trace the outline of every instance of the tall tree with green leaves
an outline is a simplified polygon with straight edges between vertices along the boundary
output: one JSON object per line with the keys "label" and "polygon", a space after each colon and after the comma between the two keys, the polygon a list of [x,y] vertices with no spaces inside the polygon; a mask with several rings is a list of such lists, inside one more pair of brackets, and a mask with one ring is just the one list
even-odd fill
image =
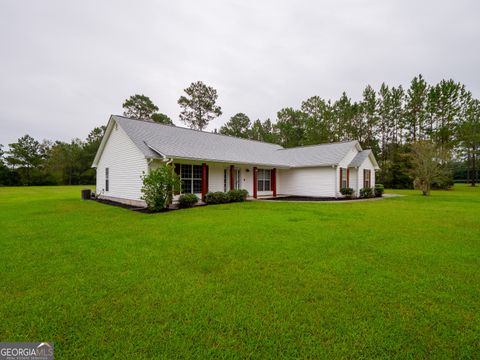
{"label": "tall tree with green leaves", "polygon": [[155,114],[159,109],[152,101],[148,96],[136,94],[125,100],[122,106],[124,109],[124,116],[136,119],[151,119],[153,114]]}
{"label": "tall tree with green leaves", "polygon": [[477,162],[480,155],[480,100],[476,99],[470,99],[468,103],[465,115],[465,120],[458,126],[458,136],[460,147],[460,153],[465,157],[469,171],[471,186],[475,186],[478,180],[477,174],[478,170]]}
{"label": "tall tree with green leaves", "polygon": [[270,143],[274,143],[278,144],[279,142],[276,129],[275,129],[273,124],[270,119],[268,119],[262,122],[259,118],[253,122],[251,127],[250,134],[249,138],[253,140],[266,142]]}
{"label": "tall tree with green leaves", "polygon": [[181,96],[178,101],[181,108],[180,119],[192,129],[201,130],[201,131],[206,128],[209,122],[222,114],[221,107],[216,104],[218,98],[217,91],[212,87],[205,85],[202,81],[198,81],[191,84],[188,88],[184,89],[186,96]]}
{"label": "tall tree with green leaves", "polygon": [[379,119],[378,112],[378,101],[375,90],[369,85],[363,90],[362,108],[364,127],[363,137],[360,141],[362,147],[371,149],[377,157],[379,153],[379,148],[378,144],[377,133]]}
{"label": "tall tree with green leaves", "polygon": [[57,183],[70,185],[81,183],[81,175],[84,170],[86,164],[82,164],[82,158],[83,144],[80,139],[73,139],[70,143],[58,141],[51,147],[46,162],[46,167]]}
{"label": "tall tree with green leaves", "polygon": [[425,125],[427,102],[429,90],[429,86],[420,73],[419,77],[414,77],[406,94],[405,118],[404,127],[405,127],[407,140],[413,142],[420,140],[425,139],[424,129]]}
{"label": "tall tree with green leaves", "polygon": [[337,124],[334,119],[331,103],[326,101],[318,96],[313,96],[302,102],[301,110],[305,115],[305,135],[304,144],[315,144],[331,142],[336,140],[337,135],[336,130]]}
{"label": "tall tree with green leaves", "polygon": [[466,106],[468,103],[469,94],[465,89],[464,85],[457,83],[452,80],[442,80],[441,82],[431,87],[428,95],[427,106],[427,132],[431,139],[441,148],[443,153],[447,154],[454,148],[457,143],[456,135],[458,126],[464,117]]}
{"label": "tall tree with green leaves", "polygon": [[296,110],[291,108],[284,108],[277,113],[277,121],[274,126],[276,130],[278,135],[278,139],[281,145],[287,148],[299,146],[304,145],[305,134],[306,130],[306,114],[300,110]]}
{"label": "tall tree with green leaves", "polygon": [[29,186],[32,182],[32,172],[39,167],[43,159],[42,148],[40,143],[28,134],[18,139],[16,143],[9,144],[9,148],[6,159],[7,164],[14,168],[19,169],[22,183]]}
{"label": "tall tree with green leaves", "polygon": [[222,134],[227,135],[243,138],[249,138],[250,134],[251,122],[248,116],[243,113],[238,113],[233,116],[230,119],[226,124],[221,127],[219,132]]}

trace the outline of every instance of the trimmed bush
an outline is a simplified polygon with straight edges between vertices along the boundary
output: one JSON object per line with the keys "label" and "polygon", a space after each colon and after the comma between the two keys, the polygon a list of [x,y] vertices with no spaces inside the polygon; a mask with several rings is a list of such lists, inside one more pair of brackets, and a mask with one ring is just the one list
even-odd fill
{"label": "trimmed bush", "polygon": [[363,188],[361,189],[360,190],[360,197],[364,198],[368,198],[373,197],[374,193],[374,192],[373,188]]}
{"label": "trimmed bush", "polygon": [[230,198],[229,194],[222,192],[211,192],[206,194],[205,198],[205,202],[208,204],[222,204],[227,203],[231,201]]}
{"label": "trimmed bush", "polygon": [[143,184],[141,189],[142,195],[141,199],[145,201],[149,209],[153,211],[160,211],[168,207],[173,202],[173,194],[178,191],[180,191],[181,186],[180,177],[175,172],[174,166],[166,164],[163,164],[156,169],[150,170],[148,174],[145,174],[141,177]]}
{"label": "trimmed bush", "polygon": [[248,196],[248,191],[243,189],[241,190],[231,190],[228,192],[228,196],[229,196],[231,202],[242,202],[246,200]]}
{"label": "trimmed bush", "polygon": [[377,184],[375,184],[374,191],[375,197],[382,197],[384,192],[384,185],[379,183]]}
{"label": "trimmed bush", "polygon": [[199,198],[194,194],[186,193],[188,194],[182,194],[179,198],[179,207],[182,208],[190,208],[199,201]]}
{"label": "trimmed bush", "polygon": [[353,188],[349,188],[349,187],[347,188],[343,188],[340,190],[341,194],[348,198],[351,198],[354,192]]}

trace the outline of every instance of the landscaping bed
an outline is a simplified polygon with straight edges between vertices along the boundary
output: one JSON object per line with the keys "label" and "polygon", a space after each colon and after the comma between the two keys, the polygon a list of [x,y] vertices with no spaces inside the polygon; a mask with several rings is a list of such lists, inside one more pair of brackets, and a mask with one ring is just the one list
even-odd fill
{"label": "landscaping bed", "polygon": [[365,200],[369,198],[349,198],[344,197],[340,198],[330,197],[318,197],[298,196],[286,196],[282,197],[278,197],[264,198],[258,200],[265,200],[286,201],[344,201],[361,200]]}

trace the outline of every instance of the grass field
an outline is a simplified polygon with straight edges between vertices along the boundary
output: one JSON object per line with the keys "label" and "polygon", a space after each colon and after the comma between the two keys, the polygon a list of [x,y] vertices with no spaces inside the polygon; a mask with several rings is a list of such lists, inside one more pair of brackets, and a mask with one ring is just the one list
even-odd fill
{"label": "grass field", "polygon": [[154,215],[139,213],[90,201],[79,201],[81,187],[0,188],[0,341],[55,341],[56,359],[127,358],[329,358],[480,358],[480,189],[461,185],[450,191],[434,191],[429,199],[411,191],[400,191],[408,196],[377,201],[349,203],[300,203],[254,202],[203,207]]}

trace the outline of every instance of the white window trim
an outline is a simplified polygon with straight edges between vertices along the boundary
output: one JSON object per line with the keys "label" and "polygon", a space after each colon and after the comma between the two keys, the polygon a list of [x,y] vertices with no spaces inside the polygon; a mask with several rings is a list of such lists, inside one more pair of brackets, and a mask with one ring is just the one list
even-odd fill
{"label": "white window trim", "polygon": [[[260,192],[271,192],[272,190],[272,170],[270,169],[257,169],[257,191]],[[268,181],[269,187],[269,189],[265,189],[265,185]],[[268,179],[265,175],[268,171],[269,177]],[[264,183],[262,187],[260,187],[260,183]],[[262,176],[259,176],[261,172]],[[259,189],[262,188],[262,190]]]}
{"label": "white window trim", "polygon": [[[202,177],[200,175],[200,178],[195,178],[194,175],[194,166],[200,166],[202,165],[190,164],[179,164],[180,166],[180,177],[182,185],[183,188],[183,182],[187,180],[190,180],[191,184],[192,193],[197,194],[201,194],[201,191],[197,193],[194,193],[194,182],[195,180],[199,181],[198,180],[202,181]],[[183,178],[182,175],[182,167],[185,167],[183,166],[188,167],[186,166],[191,167],[191,177],[187,178]],[[181,194],[184,194],[183,189],[182,190]]]}

